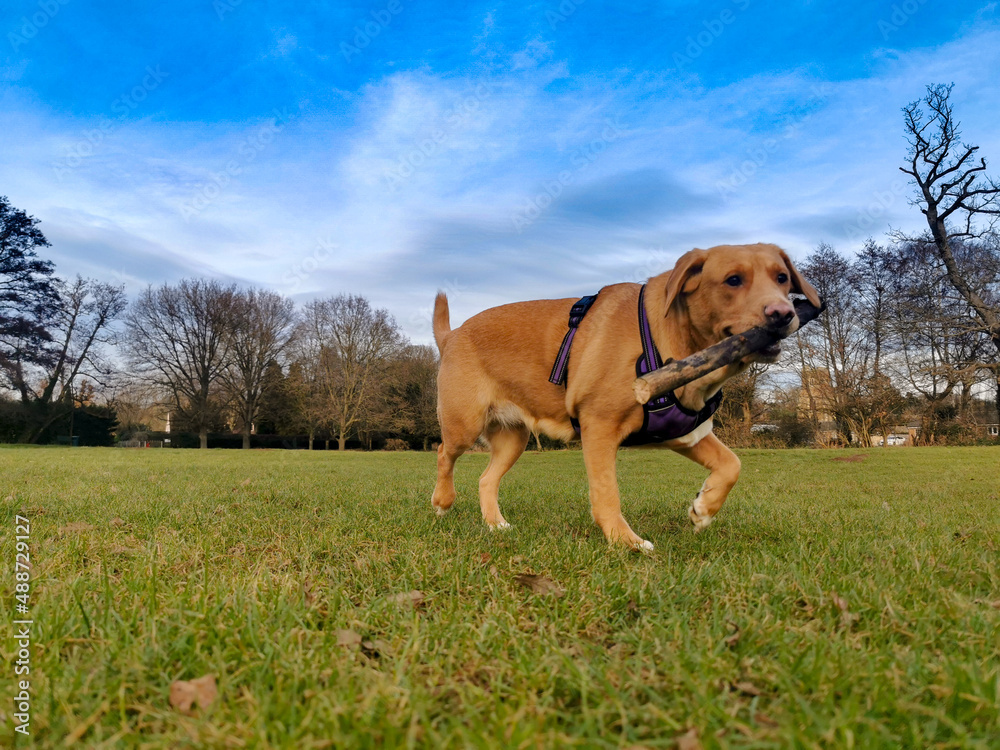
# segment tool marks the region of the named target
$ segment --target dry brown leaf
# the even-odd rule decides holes
[[[303,584],[302,588],[304,597],[307,605],[314,603],[317,598],[313,582],[307,580]]]
[[[543,575],[527,574],[522,574],[514,577],[515,581],[535,593],[543,595],[551,594],[557,597],[561,596],[565,593],[565,589],[549,577]]]
[[[840,596],[835,592],[831,592],[831,598],[834,604],[841,613],[841,622],[844,627],[850,628],[853,622],[860,618],[859,616],[849,611],[849,605],[846,599]]]
[[[734,629],[733,633],[723,639],[725,645],[730,648],[734,648],[740,640],[741,634],[741,629],[736,623],[730,622],[727,624]]]
[[[494,565],[489,567],[489,574],[495,578],[499,578],[499,572],[496,566]]]
[[[763,693],[758,687],[751,682],[744,680],[732,684],[731,689],[742,694],[754,697],[759,696]]]
[[[251,480],[249,478],[245,478],[240,484],[245,487],[250,485],[251,484]]]
[[[188,681],[178,680],[171,684],[169,700],[172,707],[185,714],[191,715],[195,704],[204,709],[210,706],[215,700],[218,693],[214,674],[208,674],[194,680]]]
[[[110,522],[110,526],[121,526],[125,525],[125,521],[119,517],[114,517]]]
[[[480,554],[480,562],[484,565],[489,562],[492,558],[489,553],[484,552]]]
[[[677,746],[677,750],[703,750],[698,731],[694,728],[690,728],[685,734],[681,735],[676,738]]]
[[[361,650],[364,655],[371,659],[376,659],[385,656],[391,657],[393,654],[393,650],[389,643],[381,639],[374,639],[372,640],[366,640],[361,643]]]
[[[363,639],[359,634],[352,630],[344,629],[338,629],[336,632],[338,646],[347,646],[352,647],[360,645]]]
[[[778,722],[769,716],[761,712],[754,713],[754,721],[762,726],[773,727],[779,726],[779,722]]]
[[[400,605],[418,606],[422,604],[425,597],[422,591],[416,590],[412,590],[408,592],[402,592],[388,597],[387,601]]]

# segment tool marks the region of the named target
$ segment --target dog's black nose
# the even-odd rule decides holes
[[[794,310],[790,305],[772,305],[765,308],[765,315],[767,319],[769,327],[777,329],[786,327],[790,324],[795,315]]]

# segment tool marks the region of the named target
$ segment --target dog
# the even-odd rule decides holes
[[[643,361],[655,358],[679,360],[746,329],[763,324],[786,336],[800,325],[788,295],[801,294],[817,307],[821,303],[816,289],[801,276],[785,252],[773,244],[757,244],[692,250],[682,255],[672,270],[650,278],[645,284],[621,283],[605,287],[593,298],[528,301],[504,305],[483,311],[452,331],[446,294],[436,295],[432,327],[441,358],[438,376],[438,414],[442,437],[437,456],[437,477],[431,507],[442,516],[456,501],[453,474],[456,460],[482,436],[490,448],[490,460],[479,481],[480,506],[485,523],[494,530],[509,527],[498,505],[499,481],[525,450],[530,434],[537,431],[559,440],[581,439],[593,518],[609,542],[651,552],[653,544],[635,533],[622,515],[616,476],[616,451],[629,436],[642,436],[659,407],[666,403],[686,423],[687,434],[670,431],[653,434],[652,439],[705,467],[710,473],[688,510],[696,532],[709,526],[739,478],[741,460],[713,434],[711,414],[718,404],[723,383],[756,362],[774,363],[781,352],[778,343],[681,387],[657,406],[636,404],[631,385]],[[571,312],[575,316],[575,334],[568,323]]]

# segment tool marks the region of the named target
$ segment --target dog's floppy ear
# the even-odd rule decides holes
[[[682,255],[671,272],[666,284],[664,314],[666,314],[680,295],[692,293],[700,283],[702,269],[707,251],[699,249],[694,249]]]
[[[796,293],[803,294],[811,304],[817,307],[821,306],[821,300],[817,291],[809,282],[804,279],[785,252],[781,251],[781,256],[788,269],[792,285],[791,292]]]

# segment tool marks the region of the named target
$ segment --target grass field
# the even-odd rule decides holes
[[[590,519],[580,452],[527,453],[501,486],[501,506],[513,530],[490,534],[481,524],[475,488],[487,456],[470,454],[457,464],[459,499],[451,515],[436,520],[429,506],[435,462],[432,454],[398,454],[13,448],[0,450],[3,518],[0,613],[14,621],[14,513],[30,518],[32,574],[31,739],[13,734],[12,702],[4,695],[0,745],[97,748],[266,747],[329,748],[436,747],[699,747],[756,748],[999,748],[1000,740],[1000,448],[882,449],[864,452],[743,451],[743,477],[714,525],[698,536],[690,531],[686,508],[705,475],[699,467],[664,451],[624,451],[618,462],[627,519],[657,547],[649,557],[608,547]],[[208,674],[216,675],[219,699],[187,716],[169,704],[170,684]],[[517,582],[520,574],[538,574],[558,590],[540,594]],[[4,684],[13,684],[14,640],[3,638]]]

